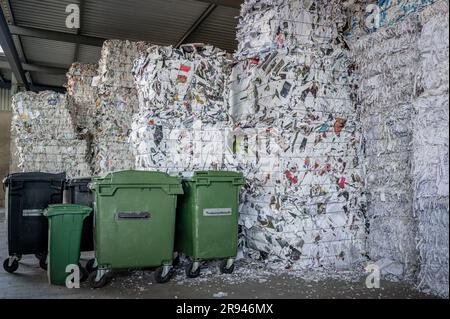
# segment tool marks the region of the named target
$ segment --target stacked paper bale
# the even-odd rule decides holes
[[[420,17],[423,25],[418,45],[421,65],[418,69],[420,74],[418,88],[419,97],[414,104],[415,112],[413,123],[414,168],[413,172],[414,184],[414,204],[415,214],[418,219],[418,230],[417,239],[420,258],[419,287],[448,298],[449,292],[449,133],[448,129],[449,117],[448,111],[449,99],[449,18],[448,3],[441,3],[422,12]]]
[[[416,46],[417,35],[419,31],[417,20],[411,17],[395,24],[364,36],[352,43],[353,52],[359,68],[360,82],[358,93],[362,108],[362,121],[365,143],[365,166],[368,197],[368,221],[370,225],[368,243],[370,257],[381,265],[385,272],[400,277],[413,275],[417,266],[417,254],[414,240],[416,232],[416,225],[412,207],[413,203],[411,167],[412,163],[412,120],[416,70],[418,61]]]
[[[230,82],[230,113],[235,126],[234,149],[237,161],[236,167],[243,170],[249,182],[243,197],[241,212],[241,222],[244,238],[248,247],[259,253],[255,255],[272,260],[281,260],[284,267],[301,268],[325,267],[334,269],[348,267],[365,256],[365,209],[360,152],[360,138],[358,113],[352,100],[353,67],[340,32],[346,22],[338,1],[304,1],[296,0],[264,1],[248,0],[243,4],[238,31],[239,48],[236,56],[240,61],[234,69]]]
[[[149,45],[145,43],[115,40],[109,40],[104,43],[99,63],[98,74],[94,79],[92,85],[97,88],[98,97],[96,104],[98,111],[97,125],[94,134],[93,146],[94,154],[94,174],[105,174],[113,171],[131,169],[135,168],[135,160],[133,156],[131,147],[128,141],[134,114],[138,111],[139,103],[132,72],[134,62]]]
[[[93,132],[96,125],[96,95],[96,88],[92,86],[92,80],[97,74],[98,64],[84,64],[79,62],[72,64],[67,74],[67,82],[66,86],[67,90],[68,107],[76,130],[81,136],[85,136]]]
[[[68,177],[82,177],[90,175],[90,169],[86,160],[87,148],[86,142],[78,139],[69,113],[66,96],[53,92],[48,91],[40,93],[28,92],[19,93],[14,96],[12,102],[13,116],[12,125],[17,145],[20,169],[25,172],[43,172],[54,173],[67,172]]]
[[[226,52],[212,46],[198,44],[194,45],[184,45],[179,49],[168,47],[153,46],[146,51],[136,63],[134,70],[136,84],[140,98],[140,112],[136,115],[130,140],[133,146],[137,169],[173,172],[199,170],[218,170],[224,168],[225,140],[225,133],[229,123],[224,104],[224,95],[226,83],[231,67],[231,61]]]

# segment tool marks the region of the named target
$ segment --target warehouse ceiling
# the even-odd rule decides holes
[[[211,44],[231,52],[236,49],[235,33],[241,0],[101,0],[0,0],[4,23],[0,25],[0,44],[5,52],[0,54],[0,86],[5,87],[10,85],[13,73],[18,83],[33,90],[58,89],[64,85],[66,72],[73,62],[96,63],[100,56],[101,45],[105,39],[127,39],[135,41],[145,41],[159,45],[179,45],[183,43],[194,43],[199,42]],[[69,14],[65,9],[71,4],[78,4],[80,12],[80,29],[68,29],[65,22]]]

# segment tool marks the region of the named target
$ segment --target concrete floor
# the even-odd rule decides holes
[[[370,298],[431,298],[418,292],[411,286],[401,283],[382,282],[379,290],[370,290],[365,287],[365,279],[358,277],[352,282],[340,280],[329,280],[313,282],[299,278],[298,273],[279,275],[270,272],[264,269],[255,270],[255,266],[244,263],[239,263],[234,275],[219,275],[215,269],[209,271],[205,269],[203,277],[193,280],[186,279],[182,269],[177,270],[177,274],[171,282],[163,285],[151,283],[151,271],[135,271],[116,274],[111,284],[102,289],[92,290],[85,282],[80,289],[69,289],[62,287],[49,286],[46,273],[39,268],[37,260],[32,256],[26,256],[21,262],[19,270],[13,275],[6,273],[1,267],[0,272],[0,299],[4,298],[69,299],[73,298],[82,299],[110,298],[114,299],[121,298],[131,299],[140,298],[191,299],[211,299],[215,298],[234,299],[276,299],[283,298],[290,299],[323,298],[329,299]],[[0,210],[0,257],[2,262],[7,256],[7,245],[6,241],[7,229]]]

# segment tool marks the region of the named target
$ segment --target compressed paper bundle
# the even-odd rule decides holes
[[[381,10],[380,21],[380,26],[388,26],[393,25],[403,19],[410,14],[414,14],[422,10],[427,6],[436,2],[441,2],[441,0],[398,0],[394,1],[379,1],[378,4]]]
[[[449,133],[448,129],[449,117],[448,109],[449,101],[449,23],[448,4],[441,4],[422,13],[421,18],[423,26],[418,45],[420,53],[420,61],[418,90],[420,95],[414,104],[415,114],[413,122],[414,132],[413,136],[414,164],[413,176],[414,182],[414,205],[415,213],[418,219],[418,229],[417,240],[420,257],[419,287],[428,291],[448,298],[449,290],[449,164]]]
[[[134,62],[149,45],[143,42],[136,42],[113,40],[108,40],[103,45],[98,71],[98,76],[93,79],[93,86],[97,88],[98,97],[95,104],[98,109],[97,126],[93,136],[94,168],[94,174],[105,174],[112,171],[133,169],[135,165],[135,160],[128,140],[131,129],[134,114],[138,112],[139,104],[137,92],[134,86],[134,78],[132,73]]]
[[[168,47],[153,46],[136,62],[134,70],[140,103],[140,112],[136,115],[130,139],[133,146],[137,168],[142,169],[167,171],[216,170],[224,168],[224,160],[226,131],[229,126],[229,122],[225,107],[224,96],[227,78],[231,69],[231,60],[226,52],[212,46],[200,44],[184,45],[179,49]]]
[[[73,123],[77,132],[82,136],[92,133],[96,125],[97,108],[96,103],[97,98],[96,93],[96,88],[92,86],[92,80],[97,74],[98,65],[94,64],[73,63],[67,74],[67,97],[69,110],[72,118]]]
[[[340,42],[339,30],[345,26],[346,19],[342,12],[343,7],[339,1],[313,1],[291,0],[255,0],[245,2],[242,6],[240,19],[237,32],[238,48],[236,56],[239,60],[255,57],[260,57],[271,53],[273,49],[285,48],[290,50],[299,47],[306,48],[329,47],[332,42]]]
[[[345,19],[334,1],[245,1],[238,32],[239,48],[237,55],[239,59],[248,58],[236,65],[230,81],[229,112],[236,128],[234,134],[235,167],[244,171],[248,184],[242,196],[241,221],[244,238],[248,247],[259,252],[260,256],[283,261],[282,267],[303,268],[325,267],[334,269],[348,267],[365,255],[365,206],[361,165],[360,135],[358,113],[352,100],[353,73],[354,67],[349,59],[349,55],[338,31]]]
[[[415,17],[410,16],[389,27],[383,28],[360,38],[351,40],[352,51],[358,66],[359,80],[358,96],[361,103],[361,119],[364,133],[365,147],[365,159],[366,187],[368,195],[368,216],[369,230],[368,245],[370,258],[383,264],[390,263],[394,270],[389,274],[398,277],[412,278],[417,268],[417,253],[414,240],[416,235],[416,222],[413,210],[412,181],[411,167],[412,163],[412,138],[413,134],[412,119],[415,94],[415,81],[418,64],[418,53],[416,47],[418,28],[418,22]]]
[[[68,108],[66,96],[58,93],[48,91],[39,93],[25,92],[16,94],[13,98],[12,105],[13,113],[12,128],[15,132],[19,161],[19,167],[25,172],[32,172],[36,171],[54,173],[67,172],[68,177],[82,177],[92,175],[86,159],[88,151],[86,141],[78,140]]]

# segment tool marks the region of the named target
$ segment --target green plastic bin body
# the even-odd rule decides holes
[[[48,276],[50,284],[57,285],[65,285],[67,276],[66,269],[67,265],[78,265],[80,258],[80,247],[84,220],[92,212],[92,208],[78,205],[50,205],[47,209],[44,214],[48,218],[49,224],[48,265]]]
[[[99,268],[108,269],[120,269],[154,267],[172,264],[173,256],[177,195],[183,193],[180,179],[163,173],[153,172],[124,171],[109,174],[104,178],[95,178],[91,187],[95,193],[95,216],[94,229],[95,251],[97,261]]]
[[[192,178],[183,178],[184,195],[179,197],[179,205],[177,215],[176,242],[176,251],[184,254],[195,260],[204,260],[234,258],[237,254],[239,203],[239,196],[240,188],[246,183],[242,173],[211,171],[209,172],[196,172]]]

